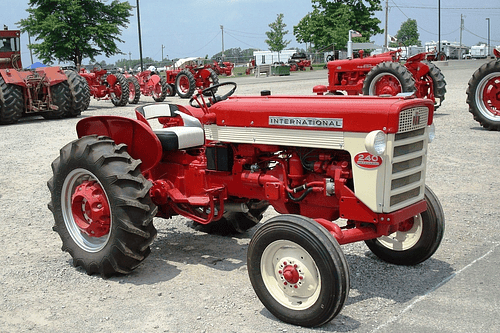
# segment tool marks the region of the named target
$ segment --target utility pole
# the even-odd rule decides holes
[[[224,59],[224,34],[223,25],[220,25],[220,26],[222,33],[222,52],[221,57],[223,61]]]
[[[162,43],[161,47],[162,49],[162,56],[161,61],[162,63],[164,58],[163,55],[163,51],[165,47]]]
[[[437,55],[439,55],[441,51],[441,35],[440,18],[440,0],[438,0],[438,46]],[[437,60],[439,60],[438,58]]]
[[[388,49],[388,0],[386,0],[385,17],[385,31],[384,46],[384,50],[382,51],[386,52]]]
[[[140,19],[139,4],[139,0],[136,1],[137,5],[137,13],[138,27],[139,43],[140,59],[141,71],[144,71],[143,64],[142,47],[141,36]]]
[[[464,25],[463,15],[461,14],[460,32],[460,42],[459,57],[458,55],[459,60],[463,59],[462,54],[462,33]]]
[[[486,18],[486,19],[488,22],[488,40],[487,49],[487,53],[486,57],[488,58],[490,55],[490,18]]]

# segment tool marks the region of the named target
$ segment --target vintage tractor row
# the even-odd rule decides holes
[[[426,60],[427,53],[421,53],[408,58],[404,64],[400,64],[400,55],[401,49],[376,55],[365,57],[363,51],[359,51],[359,58],[329,61],[327,65],[328,69],[328,86],[321,85],[314,87],[313,91],[318,94],[326,93],[356,95],[362,94],[367,95],[396,95],[403,92],[414,92],[417,97],[433,100],[436,110],[445,98],[446,84],[443,74],[437,66]]]
[[[500,48],[493,49],[496,59],[485,64],[475,71],[468,83],[466,103],[469,105],[469,112],[473,114],[474,119],[482,125],[485,129],[500,131]]]
[[[0,124],[12,124],[17,122],[22,116],[38,114],[47,119],[57,119],[67,117],[75,117],[88,108],[90,100],[89,89],[84,79],[72,70],[64,70],[59,67],[40,67],[33,70],[22,70],[22,66],[20,54],[20,30],[0,30],[0,40],[2,44],[0,51]]]
[[[229,228],[234,232],[243,232],[258,224],[269,204],[280,214],[259,225],[248,246],[247,265],[251,283],[260,300],[270,312],[283,321],[302,326],[317,326],[327,323],[339,313],[347,300],[350,283],[348,263],[340,245],[362,241],[382,260],[399,265],[415,265],[429,258],[437,249],[443,237],[444,217],[438,198],[425,184],[428,144],[434,136],[433,101],[412,96],[381,97],[370,96],[270,96],[268,90],[260,96],[230,97],[236,89],[236,83],[228,82],[197,91],[187,106],[163,103],[140,106],[136,110],[136,120],[117,116],[98,116],[81,119],[76,128],[78,138],[64,146],[52,164],[53,176],[48,182],[51,198],[49,205],[55,220],[54,229],[63,241],[62,249],[72,255],[74,266],[79,266],[89,274],[98,273],[104,276],[131,273],[150,253],[150,247],[157,233],[153,221],[154,217],[170,218],[180,214],[203,226],[217,225]],[[232,89],[222,96],[214,94],[222,85],[231,85]]]

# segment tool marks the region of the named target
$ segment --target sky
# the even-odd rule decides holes
[[[210,57],[222,50],[222,35],[225,49],[240,47],[242,49],[253,48],[268,50],[265,32],[270,30],[269,24],[275,21],[279,13],[284,13],[284,22],[289,33],[285,38],[292,41],[288,47],[305,48],[305,44],[298,44],[293,35],[293,28],[307,13],[312,11],[312,2],[307,0],[165,0],[139,0],[139,4],[143,57],[149,57],[155,60],[161,60],[162,56],[170,59],[188,57]],[[500,45],[500,0],[484,0],[477,3],[469,0],[388,0],[388,33],[395,36],[404,21],[410,18],[417,20],[418,30],[422,43],[438,40],[438,4],[441,12],[440,19],[441,40],[460,42],[460,21],[463,14],[464,28],[462,32],[462,43],[469,46],[488,41],[488,17],[490,25],[490,45]],[[122,31],[121,38],[124,42],[118,45],[123,54],[110,57],[100,56],[95,59],[111,64],[120,59],[139,59],[139,50],[136,0],[128,0],[134,7],[128,27]],[[10,1],[8,6],[2,6],[0,23],[6,25],[11,29],[17,29],[16,22],[27,17],[28,1]],[[28,38],[26,34],[22,34],[21,43],[23,66],[31,64],[30,53],[27,46]],[[380,27],[385,29],[385,10],[386,0],[381,0],[383,10],[375,14],[381,20]],[[384,45],[384,35],[380,34],[370,38],[375,44]],[[87,64],[89,60],[85,59],[83,64]],[[39,60],[34,56],[34,62]]]

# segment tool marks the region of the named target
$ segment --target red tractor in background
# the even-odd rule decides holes
[[[233,75],[233,71],[235,64],[230,62],[224,62],[219,56],[217,59],[212,62],[214,63],[210,66],[215,72],[218,75],[232,76]]]
[[[285,322],[306,327],[319,326],[329,322],[341,311],[348,296],[350,281],[348,263],[340,245],[362,240],[379,259],[399,265],[415,265],[428,259],[438,248],[444,233],[444,213],[437,197],[425,184],[428,144],[434,136],[432,100],[409,96],[386,97],[368,96],[270,96],[270,91],[263,91],[261,96],[230,97],[236,89],[236,83],[228,82],[197,91],[187,106],[163,103],[141,106],[136,109],[136,119],[114,116],[89,117],[81,120],[76,127],[78,138],[64,146],[52,164],[53,176],[48,182],[51,198],[49,205],[55,220],[54,229],[63,241],[62,249],[70,253],[74,263],[89,274],[98,273],[104,276],[131,273],[150,253],[150,247],[157,233],[153,221],[154,217],[170,218],[179,214],[203,226],[220,225],[240,234],[257,225],[270,204],[280,214],[259,225],[248,246],[247,263],[249,277],[256,294],[269,311]],[[232,85],[232,89],[222,97],[214,92],[224,85]]]
[[[218,75],[211,67],[211,65],[205,65],[202,58],[191,57],[193,58],[185,58],[177,61],[172,68],[168,68],[165,72],[166,82],[174,87],[175,91],[180,98],[191,98],[196,89],[205,89],[218,84],[219,82]]]
[[[446,83],[443,75],[438,67],[426,60],[427,53],[417,54],[407,59],[403,66],[400,62],[400,55],[401,49],[380,54],[364,57],[363,49],[359,51],[359,58],[329,61],[327,65],[328,69],[328,86],[321,85],[314,87],[313,92],[320,94],[328,93],[335,94],[341,94],[345,92],[349,95],[396,95],[403,92],[414,92],[418,98],[427,98],[433,101],[436,109],[440,106],[445,97],[446,89]]]
[[[101,69],[100,66],[95,66],[89,71],[84,68],[80,68],[80,75],[87,80],[90,91],[90,95],[99,100],[110,100],[116,106],[123,106],[127,104],[129,96],[129,85],[124,75],[117,73],[110,73],[105,69]]]
[[[163,102],[166,96],[175,96],[175,89],[173,85],[167,83],[165,77],[161,76],[154,70],[146,70],[134,75],[126,73],[125,76],[129,85],[129,97],[128,102],[131,104],[137,104],[140,98],[141,94],[145,96],[151,96],[155,102]]]
[[[307,68],[308,68],[313,71],[312,62],[312,61],[308,59],[305,53],[294,53],[291,57],[288,62],[290,66],[290,71],[303,71]]]
[[[59,67],[41,67],[31,70],[23,70],[20,55],[20,30],[0,30],[0,78],[0,124],[12,124],[17,122],[22,116],[38,114],[47,119],[57,119],[67,117],[74,117],[78,115],[88,107],[90,97],[88,88],[84,80],[75,72],[71,70],[64,70]]]
[[[473,114],[474,119],[482,125],[485,129],[491,130],[500,131],[500,48],[495,48],[493,52],[496,59],[485,64],[475,71],[468,83],[467,93],[467,97],[466,101],[469,106],[469,112]]]

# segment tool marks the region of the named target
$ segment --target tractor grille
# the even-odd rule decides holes
[[[400,114],[398,133],[388,136],[392,146],[391,155],[392,164],[387,170],[387,175],[386,179],[390,179],[386,186],[386,199],[384,212],[391,212],[400,209],[423,199],[425,187],[426,155],[428,140],[427,135],[428,107],[417,107],[412,109],[403,110]]]

